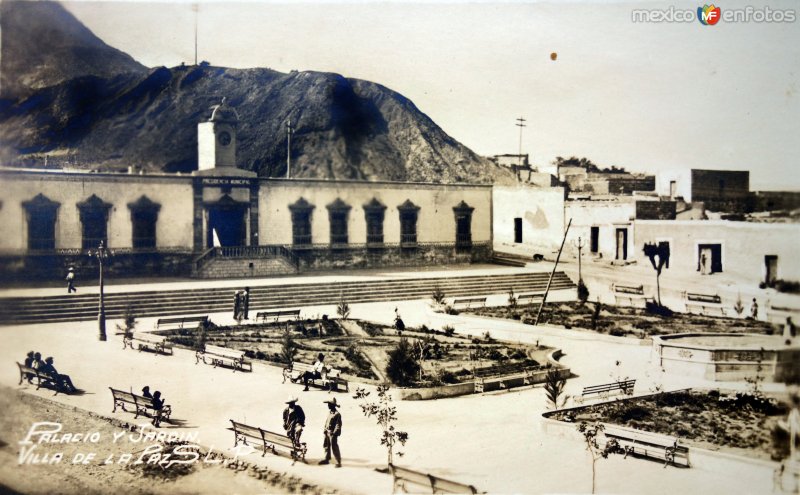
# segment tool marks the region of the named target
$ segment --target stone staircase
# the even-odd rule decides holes
[[[464,297],[507,293],[511,287],[516,294],[545,291],[550,273],[537,273],[513,273],[501,275],[474,275],[431,278],[397,279],[316,284],[311,277],[308,283],[303,283],[263,286],[251,286],[251,312],[268,309],[330,304],[336,304],[342,296],[349,304],[429,298],[436,287],[440,288],[447,297]],[[137,318],[174,315],[206,314],[231,310],[234,288],[223,288],[204,288],[176,290],[109,293],[105,295],[106,316],[110,319],[122,317],[129,305]],[[17,324],[92,320],[96,318],[98,306],[98,294],[85,294],[42,297],[0,298],[0,324]],[[564,272],[556,272],[551,290],[576,289],[575,284]]]
[[[296,274],[298,270],[298,261],[296,255],[283,246],[266,246],[252,246],[218,247],[208,249],[194,260],[193,276],[197,278],[242,278],[265,277]]]

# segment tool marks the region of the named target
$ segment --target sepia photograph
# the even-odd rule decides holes
[[[0,493],[5,494],[597,494],[800,494],[800,22],[797,3],[789,0],[730,0],[720,4],[677,0],[0,0],[0,423]]]

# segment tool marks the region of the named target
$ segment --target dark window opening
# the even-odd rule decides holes
[[[138,249],[147,248],[156,248],[156,232],[157,212],[150,210],[139,210],[132,212],[133,232],[132,243],[134,248]]]
[[[765,277],[765,282],[767,286],[773,286],[778,278],[778,255],[765,255],[765,264],[766,268]]]
[[[82,249],[93,249],[98,247],[102,241],[104,246],[108,247],[107,231],[108,213],[112,205],[104,202],[97,195],[93,195],[85,201],[77,205],[80,213],[80,219],[82,226]]]
[[[471,224],[471,220],[474,209],[462,201],[459,205],[453,208],[454,210],[456,225],[456,251],[469,251],[472,247]]]
[[[407,200],[398,207],[400,218],[400,238],[401,246],[411,247],[416,245],[418,241],[417,236],[417,223],[419,207],[410,202],[410,200]]]
[[[522,218],[514,218],[514,243],[523,243],[522,222]]]
[[[308,203],[302,196],[297,202],[288,206],[291,212],[292,224],[292,244],[296,246],[312,245],[312,240],[311,219],[314,206]]]
[[[384,232],[383,234],[384,215],[386,207],[377,200],[374,197],[369,203],[364,205],[365,216],[367,231],[367,245],[382,245],[384,242]]]
[[[292,212],[292,243],[295,245],[309,245],[312,243],[311,224],[311,212],[307,210],[305,211],[296,211]]]
[[[599,226],[592,226],[590,229],[590,252],[595,254],[599,252]]]
[[[127,204],[131,211],[132,229],[132,247],[135,249],[151,249],[156,247],[156,227],[160,205],[153,202],[145,196],[141,196],[136,202]]]
[[[345,245],[349,243],[348,234],[348,215],[351,207],[343,202],[342,199],[338,199],[333,203],[327,206],[329,212],[330,234],[330,245]]]
[[[57,217],[57,212],[60,204],[50,200],[40,193],[30,201],[21,203],[26,210],[28,226],[28,250],[50,250],[55,249],[55,225]]]

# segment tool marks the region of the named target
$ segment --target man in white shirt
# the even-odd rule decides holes
[[[304,391],[308,391],[308,381],[310,380],[322,378],[322,376],[326,371],[324,363],[324,354],[320,353],[318,355],[317,361],[315,362],[311,371],[306,371],[303,376],[304,387],[305,385]]]

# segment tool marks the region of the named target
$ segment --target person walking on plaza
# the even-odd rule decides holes
[[[753,298],[751,308],[751,319],[756,320],[758,316],[758,305],[756,301],[756,298]]]
[[[74,269],[73,267],[69,267],[68,273],[66,277],[68,293],[69,294],[73,292],[77,292],[77,290],[74,285],[75,276]]]
[[[299,450],[300,446],[300,439],[305,423],[305,415],[302,407],[297,404],[298,398],[290,396],[286,402],[287,406],[283,412],[283,418],[284,428],[288,437],[291,439],[296,450]],[[295,451],[291,454],[295,457]]]
[[[341,457],[338,443],[338,439],[341,434],[342,424],[342,420],[341,415],[337,409],[339,406],[335,397],[333,399],[323,402],[328,404],[329,410],[329,414],[325,423],[324,433],[325,437],[323,446],[326,450],[326,458],[318,463],[321,465],[330,464],[331,453],[336,461],[336,467],[341,468]]]
[[[234,294],[233,319],[238,321],[240,313],[241,307],[241,291],[236,290]]]
[[[250,288],[247,286],[242,294],[241,308],[244,320],[249,320],[249,310],[250,292]]]

